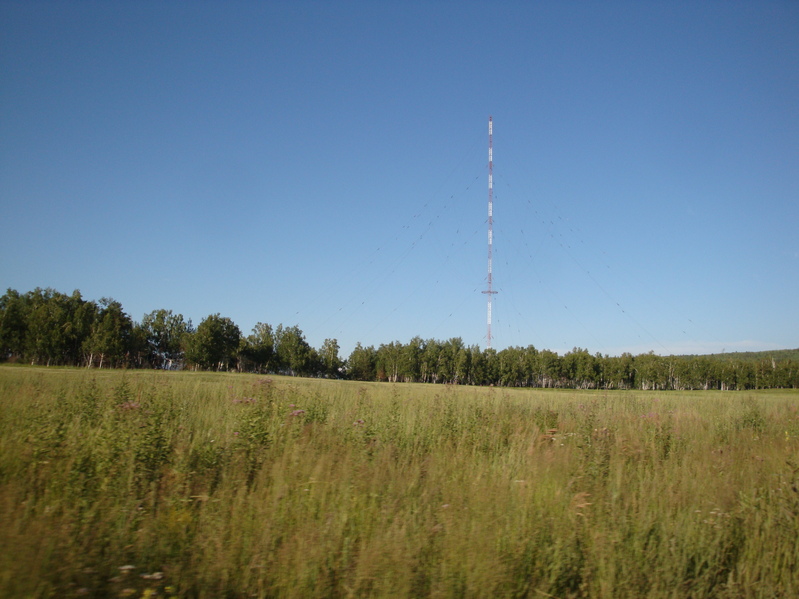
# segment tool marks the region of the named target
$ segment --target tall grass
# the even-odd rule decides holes
[[[202,373],[110,372],[0,367],[0,547],[0,596],[13,597],[799,597],[799,429],[796,392],[723,393],[577,392],[359,383]]]

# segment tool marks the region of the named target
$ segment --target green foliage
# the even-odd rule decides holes
[[[285,327],[281,324],[275,330],[276,352],[280,372],[294,376],[309,376],[317,373],[319,369],[319,361],[317,353],[307,342],[304,335],[299,326]]]
[[[659,356],[652,352],[638,355],[602,356],[577,347],[563,355],[531,346],[481,350],[477,345],[467,346],[459,336],[444,341],[414,337],[406,344],[396,340],[376,348],[357,345],[345,361],[336,339],[326,339],[318,350],[310,346],[298,325],[287,327],[258,323],[246,339],[232,320],[217,314],[206,317],[196,330],[178,314],[159,309],[145,315],[140,324],[134,324],[116,300],[103,299],[98,303],[84,301],[77,290],[70,297],[50,289],[38,289],[23,295],[10,289],[0,299],[0,360],[28,361],[32,364],[169,368],[189,367],[206,370],[230,370],[373,381],[517,387],[640,390],[751,390],[771,388],[799,388],[799,350],[723,354],[708,356]]]
[[[340,349],[337,339],[325,339],[321,348],[318,353],[321,364],[325,376],[332,378],[341,378],[344,364],[339,355]]]
[[[271,325],[259,322],[253,329],[252,334],[247,337],[243,347],[242,356],[247,363],[247,370],[258,372],[268,372],[276,365],[276,339]]]
[[[778,363],[787,361],[791,361],[795,362],[799,361],[799,348],[795,349],[771,350],[756,352],[727,352],[719,354],[709,354],[707,357],[714,360],[735,362],[744,361],[754,363],[771,362]]]
[[[177,364],[182,360],[185,340],[190,331],[189,325],[185,321],[182,314],[173,314],[171,310],[159,309],[145,315],[142,320],[141,326],[148,348],[148,360],[150,365],[155,368],[169,368]]]
[[[113,367],[122,365],[131,346],[131,338],[133,327],[133,323],[129,316],[125,314],[120,303],[112,299],[104,298],[100,300],[100,308],[91,328],[91,334],[84,344],[86,353],[90,354],[89,365],[94,365],[96,358],[98,367],[102,368],[105,363]]]
[[[202,369],[227,370],[236,362],[241,336],[238,326],[228,317],[221,317],[219,313],[208,316],[203,320],[189,339],[185,355],[188,362],[197,366]]]
[[[363,348],[360,343],[357,343],[347,362],[347,370],[350,378],[354,380],[363,381],[367,381],[374,380],[377,375],[376,366],[377,357],[374,347]]]

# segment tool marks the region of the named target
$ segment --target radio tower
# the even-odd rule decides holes
[[[492,289],[492,257],[493,235],[493,173],[492,144],[492,117],[489,115],[488,124],[488,266],[487,289],[481,293],[487,294],[487,341],[486,345],[487,349],[491,349],[492,332],[491,334],[492,314],[492,295],[498,293]]]

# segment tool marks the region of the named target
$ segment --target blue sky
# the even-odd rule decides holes
[[[210,313],[232,317],[246,335],[257,322],[298,324],[313,346],[336,337],[347,356],[357,341],[369,346],[419,335],[486,346],[487,119],[494,118],[494,348],[529,344],[563,353],[576,346],[603,353],[698,353],[799,347],[799,3],[793,2],[117,2],[2,2],[0,15],[0,285],[23,291],[49,286],[68,293],[78,288],[87,299],[116,298],[136,321],[153,309],[168,308],[198,323]]]

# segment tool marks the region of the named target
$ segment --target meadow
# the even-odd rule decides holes
[[[578,391],[353,382],[200,372],[122,371],[2,366],[0,376],[0,597],[83,597],[200,598],[343,597],[465,597],[732,598],[799,597],[799,394],[797,390],[728,392]]]

